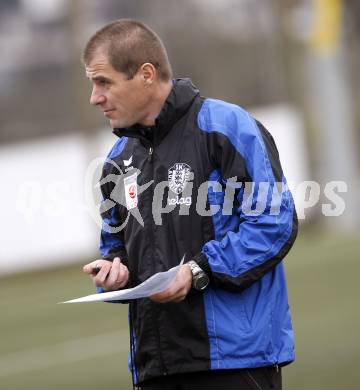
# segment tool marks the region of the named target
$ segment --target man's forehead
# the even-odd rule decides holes
[[[107,57],[103,54],[95,54],[91,60],[90,63],[85,65],[86,76],[89,77],[94,77],[95,74],[101,71],[108,71],[112,68],[109,62]]]

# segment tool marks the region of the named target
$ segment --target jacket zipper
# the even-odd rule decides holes
[[[153,154],[153,148],[154,147],[150,146],[148,154],[148,161],[151,162],[152,162]]]
[[[152,312],[153,322],[155,326],[154,327],[156,333],[157,343],[157,347],[159,358],[160,366],[162,373],[162,375],[166,376],[167,375],[167,371],[166,371],[162,353],[161,348],[160,332],[159,329],[158,318],[157,313]],[[153,153],[154,149],[152,144],[149,148],[148,155],[148,162],[152,163],[153,161]],[[152,246],[152,255],[154,255],[154,236],[153,231],[151,228],[152,236],[151,244]],[[152,274],[156,273],[153,265]],[[152,165],[152,171],[154,175],[154,168]],[[154,308],[156,307],[155,305]]]

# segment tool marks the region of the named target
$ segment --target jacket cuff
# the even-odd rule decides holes
[[[204,254],[200,252],[191,259],[192,260],[196,262],[202,270],[206,273],[209,278],[211,278],[212,274],[212,271],[207,258]]]

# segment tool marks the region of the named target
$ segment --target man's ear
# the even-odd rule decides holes
[[[148,87],[152,85],[156,78],[156,70],[153,64],[149,63],[145,63],[140,66],[141,77],[144,83],[145,87]]]

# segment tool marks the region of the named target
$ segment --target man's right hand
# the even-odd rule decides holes
[[[115,257],[113,262],[103,259],[99,259],[87,264],[83,267],[83,271],[91,276],[94,283],[97,287],[101,287],[108,291],[113,291],[118,290],[122,288],[128,283],[129,277],[129,272],[127,267],[121,263],[120,257]]]

